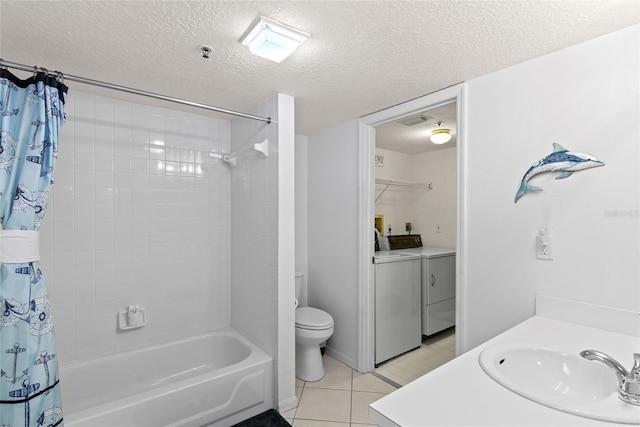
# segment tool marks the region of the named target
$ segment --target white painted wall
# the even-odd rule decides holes
[[[464,166],[459,172],[463,178],[462,220],[464,250],[458,270],[463,295],[462,338],[458,350],[464,352],[533,315],[535,294],[541,294],[638,311],[640,307],[640,167],[639,25],[465,83],[463,133],[464,147],[459,155]],[[357,128],[355,123],[349,122],[309,138],[309,270],[317,282],[309,285],[317,303],[336,314],[342,324],[333,344],[343,354],[354,354],[357,339],[356,318],[348,316],[359,306],[350,286],[341,286],[358,278],[358,264],[355,255],[359,236],[354,235],[337,245],[330,244],[330,236],[351,234],[357,209],[359,175],[351,175],[356,167]],[[514,205],[514,197],[522,177],[531,165],[551,152],[553,142],[561,143],[568,149],[590,153],[607,163],[605,167],[579,172],[567,179],[558,181],[551,176],[538,177],[535,182],[545,190],[537,194],[528,194]],[[556,261],[535,260],[535,238],[538,227],[554,225]],[[367,123],[376,123],[390,114],[384,111],[372,115]],[[393,108],[412,112],[414,101]]]
[[[391,186],[380,196],[375,204],[375,213],[384,215],[384,234],[388,234],[388,225],[392,225],[392,234],[405,234],[405,222],[412,222],[412,233],[421,235],[424,246],[451,248],[456,248],[456,202],[457,198],[456,187],[457,171],[456,147],[412,155],[376,148],[376,154],[384,155],[384,167],[375,167],[376,179],[385,179],[405,181],[416,183],[433,184],[431,191],[426,186],[411,189]],[[385,184],[376,184],[376,198],[380,195],[385,188]],[[436,232],[436,224],[440,225],[440,233]]]
[[[294,97],[278,93],[277,97],[278,159],[278,301],[278,337],[275,369],[277,376],[276,402],[281,413],[297,407],[295,369],[295,267],[295,209],[295,120]]]
[[[229,148],[229,121],[69,90],[67,120],[61,130],[59,154],[54,186],[41,232],[41,267],[48,281],[55,316],[58,353],[62,365],[203,333],[229,325],[230,176],[228,167],[217,157],[210,157],[209,152],[227,152]],[[140,304],[146,311],[147,327],[123,332],[116,329],[116,313],[125,310],[129,304]]]
[[[356,368],[357,355],[358,299],[358,280],[357,269],[359,252],[357,243],[359,174],[358,161],[358,121],[352,121],[336,127],[308,137],[308,299],[309,305],[326,311],[332,315],[335,323],[334,333],[327,344],[327,352],[348,365]]]
[[[423,153],[411,157],[412,181],[431,183],[433,187],[416,201],[414,222],[413,226],[417,233],[421,234],[424,246],[449,248],[456,249],[457,229],[457,158],[456,147]],[[436,225],[440,225],[440,233],[436,229]]]
[[[388,150],[376,147],[375,154],[383,157],[383,164],[375,167],[375,174],[377,179],[385,179],[411,181],[412,179],[412,172],[409,166],[410,160],[412,156],[407,154]]]
[[[308,233],[308,211],[307,207],[308,201],[307,165],[308,153],[308,137],[303,135],[295,135],[295,248],[296,252],[295,259],[295,265],[296,271],[302,272],[306,275],[308,267],[308,251],[307,247]]]
[[[425,192],[403,187],[389,186],[382,184],[375,184],[375,195],[377,200],[375,204],[375,215],[384,215],[384,226],[381,232],[385,235],[391,235],[405,234],[405,222],[415,222],[415,208],[418,198],[424,196]],[[383,156],[384,160],[383,165],[375,167],[375,179],[403,181],[413,181],[411,167],[411,156],[407,154],[376,148],[376,155]],[[413,233],[420,233],[414,229]],[[391,226],[391,233],[388,232]]]
[[[467,129],[466,140],[468,212],[466,256],[468,268],[464,273],[466,282],[465,349],[469,349],[532,315],[534,311],[534,298],[537,293],[637,311],[640,307],[640,214],[640,130],[640,102],[639,79],[640,26],[636,26],[467,82]],[[541,177],[534,182],[545,191],[526,195],[515,205],[514,198],[522,176],[533,163],[552,152],[552,142],[560,143],[568,149],[592,154],[606,163],[605,167],[579,172],[564,180],[554,180],[552,176]],[[538,227],[555,226],[554,248],[556,259],[552,262],[535,260],[534,243]]]

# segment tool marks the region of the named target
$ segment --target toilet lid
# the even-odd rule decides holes
[[[304,329],[327,329],[333,326],[333,318],[327,312],[311,307],[300,307],[295,310],[295,326]]]

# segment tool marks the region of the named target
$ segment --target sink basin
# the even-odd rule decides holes
[[[619,423],[640,424],[640,407],[623,402],[618,397],[618,381],[612,370],[600,363],[586,360],[577,354],[570,354],[548,349],[540,348],[530,344],[507,343],[490,346],[480,353],[479,362],[484,372],[501,385],[517,394],[542,405],[571,414],[598,420]]]

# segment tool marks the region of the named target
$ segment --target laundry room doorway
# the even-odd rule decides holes
[[[360,222],[359,227],[359,279],[358,368],[363,372],[375,371],[375,267],[374,260],[376,236],[371,228],[375,222],[380,236],[408,234],[416,234],[426,240],[425,247],[447,247],[456,251],[455,270],[455,299],[448,302],[454,306],[455,330],[452,325],[435,334],[439,341],[447,342],[450,350],[454,346],[456,356],[460,351],[460,343],[464,330],[459,326],[464,315],[464,284],[460,279],[464,263],[463,250],[464,232],[463,177],[464,155],[463,96],[464,84],[460,84],[364,117],[360,121],[360,184],[362,189],[359,201]],[[395,145],[401,141],[392,133],[408,131],[412,126],[414,133],[423,133],[423,143],[430,143],[429,137],[446,128],[454,144],[444,148],[429,147],[426,151],[435,153],[429,161],[434,162],[429,168],[433,170],[437,163],[452,175],[447,179],[431,179],[419,165],[419,159],[411,159],[416,153],[402,153]],[[378,150],[377,136],[379,132],[381,142],[389,132],[388,143],[381,143]],[[441,201],[435,201],[439,197],[450,198],[445,209]],[[400,377],[398,382],[391,377],[391,381],[401,385],[409,381]],[[435,193],[433,180],[439,182],[440,194]],[[415,374],[426,371],[429,367],[415,368]],[[407,140],[405,152],[417,149],[409,147]],[[411,169],[414,174],[406,175]]]
[[[374,338],[375,374],[397,386],[403,386],[455,358],[455,271],[457,219],[457,102],[451,102],[375,126],[375,174],[374,225],[378,243],[374,257]],[[412,262],[402,262],[409,256],[419,256],[417,278],[407,276],[406,267]],[[389,274],[390,266],[395,266],[395,274]]]

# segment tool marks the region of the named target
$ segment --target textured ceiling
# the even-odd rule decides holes
[[[0,56],[5,60],[32,65],[226,108],[245,111],[277,91],[296,97],[296,133],[309,134],[417,97],[640,22],[640,3],[636,0],[610,1],[251,1],[19,1],[1,0],[0,5]],[[252,55],[237,41],[258,15],[264,15],[313,34],[291,57],[279,64]],[[129,95],[69,82],[70,88],[128,99],[136,99]],[[200,47],[203,43],[214,48],[209,60],[201,58]]]
[[[421,112],[376,127],[376,147],[407,154],[417,154],[425,152],[451,148],[456,146],[457,137],[456,114],[456,104],[452,103]],[[450,129],[452,137],[450,141],[440,145],[432,143],[429,139],[433,130],[438,128],[437,122],[442,122],[442,128]]]

